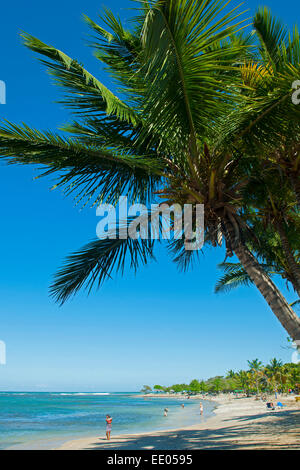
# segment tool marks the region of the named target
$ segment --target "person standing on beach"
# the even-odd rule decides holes
[[[106,434],[107,440],[110,440],[111,429],[112,425],[112,417],[111,419],[110,415],[106,415]]]
[[[200,405],[200,414],[203,415],[203,405],[201,401],[199,407]]]

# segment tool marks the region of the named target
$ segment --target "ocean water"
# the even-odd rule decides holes
[[[198,400],[177,398],[151,397],[144,398],[138,393],[38,393],[0,392],[0,449],[14,448],[19,449],[52,449],[69,440],[91,436],[105,436],[105,417],[107,413],[113,417],[112,435],[151,431],[162,429],[173,429],[199,423],[212,415],[214,407],[213,403],[203,400],[204,414],[200,416]],[[169,410],[168,417],[163,417],[163,411],[166,406]],[[180,407],[183,402],[185,407]]]

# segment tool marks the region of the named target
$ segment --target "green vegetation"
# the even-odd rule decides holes
[[[177,392],[186,392],[190,394],[200,393],[217,394],[221,392],[227,393],[230,392],[242,392],[248,395],[266,393],[287,393],[290,389],[300,393],[300,364],[290,363],[283,364],[274,357],[265,367],[258,359],[248,362],[249,369],[235,372],[233,370],[229,370],[226,376],[216,376],[205,381],[194,379],[188,384],[176,384],[169,386],[164,386],[156,385],[153,389],[161,391],[168,392],[172,391]]]
[[[300,46],[297,26],[291,32],[275,18],[267,8],[259,8],[248,29],[240,7],[231,10],[225,0],[151,0],[141,3],[129,30],[106,9],[99,25],[85,17],[95,36],[94,46],[96,59],[104,66],[122,99],[107,88],[78,62],[57,49],[28,34],[23,34],[24,43],[31,50],[43,56],[43,61],[54,80],[65,92],[62,103],[74,113],[74,120],[62,128],[63,133],[42,132],[25,125],[4,123],[0,129],[0,153],[9,163],[38,165],[44,168],[44,175],[57,175],[57,184],[67,195],[75,194],[77,203],[95,205],[101,202],[116,205],[121,195],[128,195],[128,202],[181,204],[204,204],[205,245],[215,247],[223,245],[227,257],[236,257],[233,263],[224,262],[225,275],[216,286],[218,291],[241,284],[254,284],[291,338],[300,341],[300,319],[274,283],[282,277],[294,291],[298,299],[300,295],[299,249],[300,245],[300,154],[300,107],[291,100],[295,91],[293,84],[300,76]],[[57,301],[64,302],[81,288],[98,286],[129,265],[135,270],[154,258],[154,240],[125,238],[116,239],[96,239],[68,258],[52,284],[51,292]],[[198,260],[199,251],[187,251],[185,238],[167,242],[169,254],[180,269],[187,270]],[[213,387],[217,390],[222,386],[222,379],[215,378]]]

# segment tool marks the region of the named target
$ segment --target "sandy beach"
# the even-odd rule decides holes
[[[112,439],[108,441],[102,436],[78,439],[67,442],[55,450],[166,450],[203,449],[254,450],[260,449],[279,450],[300,450],[300,404],[295,402],[295,397],[279,397],[280,401],[285,405],[283,410],[267,411],[265,403],[254,398],[230,398],[223,396],[214,400],[216,404],[215,415],[206,421],[186,428],[140,434],[112,435]]]

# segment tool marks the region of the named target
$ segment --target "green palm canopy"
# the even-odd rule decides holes
[[[254,19],[252,31],[248,34],[242,31],[248,24],[239,7],[231,9],[224,0],[160,0],[141,2],[131,28],[127,30],[109,10],[105,10],[99,25],[87,17],[84,18],[93,30],[95,55],[109,74],[115,85],[117,95],[88,72],[80,63],[59,50],[28,34],[22,34],[26,46],[43,57],[42,62],[55,82],[63,91],[62,103],[74,114],[74,121],[57,133],[35,130],[26,125],[3,124],[0,130],[0,153],[9,163],[43,165],[44,175],[57,174],[57,187],[74,196],[79,204],[117,203],[120,195],[127,195],[130,202],[152,203],[158,201],[173,204],[205,204],[205,241],[215,246],[225,241],[227,256],[236,255],[247,274],[265,298],[280,321],[294,339],[300,337],[300,321],[250,250],[255,238],[248,210],[249,204],[256,211],[260,208],[257,201],[249,199],[249,191],[262,167],[267,168],[265,178],[273,171],[284,173],[294,206],[297,207],[299,164],[299,108],[291,102],[292,82],[300,76],[298,29],[291,34],[275,20],[267,9],[260,9]],[[63,302],[85,285],[89,290],[95,284],[99,285],[114,272],[124,269],[128,259],[134,269],[154,257],[154,243],[150,239],[95,240],[68,258],[54,280],[50,291],[58,301]],[[186,270],[198,254],[187,250],[184,239],[169,242],[171,258]]]

